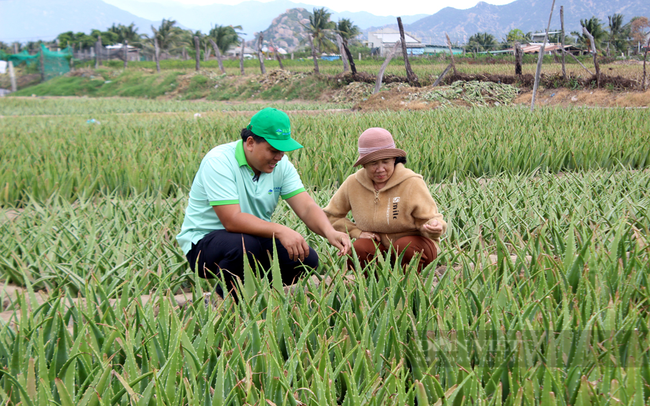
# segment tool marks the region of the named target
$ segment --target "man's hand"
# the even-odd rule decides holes
[[[362,232],[361,233],[358,238],[362,238],[375,240],[375,241],[379,242],[381,239],[379,235],[375,233],[369,232],[364,232],[366,231]]]
[[[301,234],[287,227],[283,226],[281,231],[275,235],[285,248],[286,249],[291,260],[296,261],[303,261],[309,255],[310,251],[309,246]]]
[[[429,222],[425,223],[422,227],[422,231],[424,231],[433,234],[441,234],[443,230],[442,223],[436,220],[430,220]]]
[[[336,254],[339,256],[351,254],[351,242],[349,236],[345,233],[333,230],[325,236],[327,238],[330,244],[334,245],[340,251]]]

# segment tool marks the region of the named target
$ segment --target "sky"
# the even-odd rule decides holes
[[[349,11],[353,12],[364,11],[380,16],[397,15],[433,14],[445,7],[450,6],[459,9],[466,9],[474,6],[480,1],[476,0],[456,0],[452,2],[447,0],[409,1],[404,2],[383,0],[304,0],[300,2],[322,6],[337,12]],[[164,0],[140,0],[144,2],[157,2],[163,4],[173,2],[188,5],[228,4],[233,5],[245,1],[243,0]],[[488,0],[487,2],[494,5],[501,5],[510,3],[515,0]],[[272,0],[257,0],[265,2]]]

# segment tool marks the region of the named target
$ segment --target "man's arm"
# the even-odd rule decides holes
[[[272,222],[268,222],[248,213],[242,213],[239,204],[233,204],[229,205],[223,205],[213,206],[213,208],[227,232],[248,234],[266,238],[277,238],[287,250],[291,259],[303,261],[309,254],[309,246],[301,235],[297,232],[288,227]]]
[[[351,243],[347,234],[335,230],[327,218],[326,214],[323,211],[315,202],[307,192],[302,192],[286,200],[289,205],[301,220],[306,224],[309,229],[322,236],[328,239],[330,243],[339,249],[339,256],[350,253]]]

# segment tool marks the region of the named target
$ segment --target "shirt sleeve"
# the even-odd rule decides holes
[[[350,200],[348,195],[349,177],[339,188],[331,199],[324,211],[328,219],[335,230],[348,233],[351,238],[358,238],[361,233],[361,231],[354,222],[350,221],[347,217],[348,212],[351,210]]]
[[[443,216],[438,212],[438,208],[425,183],[421,178],[409,180],[412,184],[409,198],[416,202],[417,202],[412,212],[417,229],[425,236],[435,240],[439,239],[441,235],[445,233],[447,229],[447,223],[443,220]],[[441,223],[442,227],[442,233],[431,233],[421,230],[424,224],[432,222],[434,219]]]
[[[287,160],[283,168],[283,177],[281,195],[282,199],[285,200],[290,198],[306,190],[295,168],[286,156],[282,158]]]
[[[212,158],[207,160],[201,173],[201,180],[203,184],[208,202],[212,206],[235,204],[239,204],[239,197],[236,182],[236,177],[232,170],[221,162],[216,158]]]

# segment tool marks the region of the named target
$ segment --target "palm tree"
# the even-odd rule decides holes
[[[218,47],[221,53],[224,54],[229,50],[231,46],[240,44],[240,38],[241,33],[237,31],[242,29],[241,25],[234,26],[230,25],[229,26],[217,25],[209,31],[208,36],[214,40]]]
[[[581,26],[583,27],[593,36],[595,44],[596,49],[601,48],[602,41],[606,38],[607,34],[603,29],[600,20],[594,16],[588,20],[580,20]],[[587,49],[591,49],[591,44],[589,39],[583,33],[574,31],[570,33],[577,37],[577,44],[581,45]]]
[[[341,35],[342,38],[346,44],[349,40],[353,39],[358,36],[361,32],[358,26],[353,23],[350,19],[345,19],[345,18],[338,21],[335,28],[337,33]]]
[[[497,43],[494,36],[490,34],[486,33],[476,33],[470,37],[467,46],[469,50],[487,51],[495,49]]]
[[[335,23],[330,21],[331,12],[330,14],[325,7],[313,9],[313,13],[309,17],[309,22],[307,25],[303,25],[306,29],[308,33],[312,36],[315,47],[319,54],[322,52],[323,48],[330,48],[334,49],[336,48],[330,38],[332,32],[336,27]]]
[[[629,26],[623,24],[624,15],[620,14],[615,14],[611,16],[608,16],[609,24],[609,42],[608,47],[612,46],[616,51],[621,52],[625,51],[626,45],[626,40],[629,35]]]
[[[152,45],[154,37],[157,40],[158,46],[161,51],[169,53],[170,51],[174,50],[181,44],[183,36],[183,30],[176,26],[176,21],[163,19],[157,30],[155,27],[151,26],[153,33],[153,37],[145,36]]]
[[[126,40],[132,46],[139,45],[142,37],[138,32],[138,28],[132,22],[130,25],[126,26],[122,24],[118,24],[117,26],[114,24],[107,30],[116,34],[118,38],[118,42],[124,44]]]

